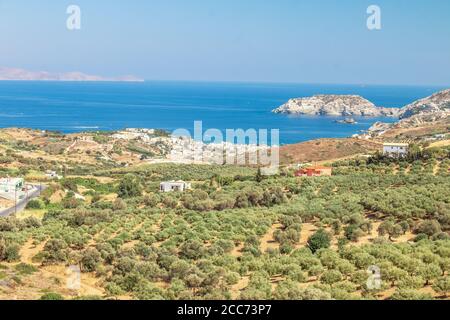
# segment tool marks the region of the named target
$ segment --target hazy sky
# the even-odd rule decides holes
[[[260,81],[280,82],[450,85],[450,1],[444,0],[180,0],[0,0],[0,66],[14,67],[55,72],[78,71],[106,76],[130,74],[153,80]],[[71,3],[81,7],[81,30],[69,31],[66,27],[66,9]],[[368,5],[377,4],[381,9],[382,30],[369,31],[366,25]]]

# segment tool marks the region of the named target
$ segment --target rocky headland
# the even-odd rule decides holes
[[[400,109],[399,118],[401,120],[396,123],[390,124],[379,122],[375,123],[369,130],[369,132],[374,133],[383,134],[389,130],[402,128],[403,129],[415,128],[426,125],[431,125],[434,123],[444,124],[446,123],[450,125],[450,88],[436,93],[430,96],[412,103]]]
[[[388,134],[392,131],[415,129],[422,127],[429,127],[435,124],[441,127],[446,124],[450,126],[450,89],[446,89],[430,96],[416,101],[401,108],[388,108],[378,107],[363,97],[355,95],[317,95],[312,97],[292,99],[273,111],[274,113],[300,115],[356,116],[377,117],[396,117],[400,121],[393,123],[376,122],[368,131],[368,135],[373,137]]]
[[[357,95],[317,95],[312,97],[291,99],[285,104],[272,111],[275,113],[301,115],[318,115],[341,116],[356,116],[379,117],[383,116],[390,117],[399,117],[400,113],[400,109],[396,108],[392,108],[376,107],[373,103],[362,97]]]

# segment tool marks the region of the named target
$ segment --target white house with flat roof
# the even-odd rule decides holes
[[[17,192],[21,192],[25,187],[25,183],[23,178],[1,178],[0,181],[0,197],[10,200],[14,200],[17,196]]]
[[[24,180],[23,178],[1,178],[0,181],[0,193],[5,193],[14,192],[14,191],[23,189],[25,185]]]
[[[393,157],[403,157],[407,156],[409,149],[409,144],[405,143],[384,143],[383,146],[383,155]]]
[[[167,181],[165,182],[161,182],[160,185],[160,192],[183,192],[187,190],[191,189],[191,184],[183,181]]]

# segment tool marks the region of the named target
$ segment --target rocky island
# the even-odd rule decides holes
[[[355,119],[351,118],[347,118],[343,120],[335,120],[335,123],[346,124],[356,124],[358,123]]]
[[[274,110],[273,110],[274,113],[303,115],[318,115],[341,116],[357,116],[378,117],[382,116],[393,117],[398,117],[400,114],[400,109],[396,108],[392,108],[376,107],[373,103],[362,97],[357,95],[317,95],[312,97],[291,99],[285,104]]]

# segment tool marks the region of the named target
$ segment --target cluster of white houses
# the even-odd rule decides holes
[[[405,157],[408,155],[409,149],[409,144],[405,143],[384,143],[383,146],[383,155],[391,157],[395,157],[400,158]]]
[[[259,151],[263,154],[267,154],[270,147],[266,145],[246,144],[237,144],[225,141],[215,143],[206,143],[202,141],[197,141],[188,137],[172,137],[171,140],[172,149],[169,156],[169,159],[174,162],[189,163],[194,163],[223,164],[228,159],[240,160],[242,164],[246,163],[246,155],[256,155]]]
[[[113,138],[117,139],[126,140],[130,140],[139,139],[146,142],[151,141],[151,136],[154,135],[155,131],[154,129],[142,129],[132,128],[128,128],[123,131],[121,131],[112,135]]]

